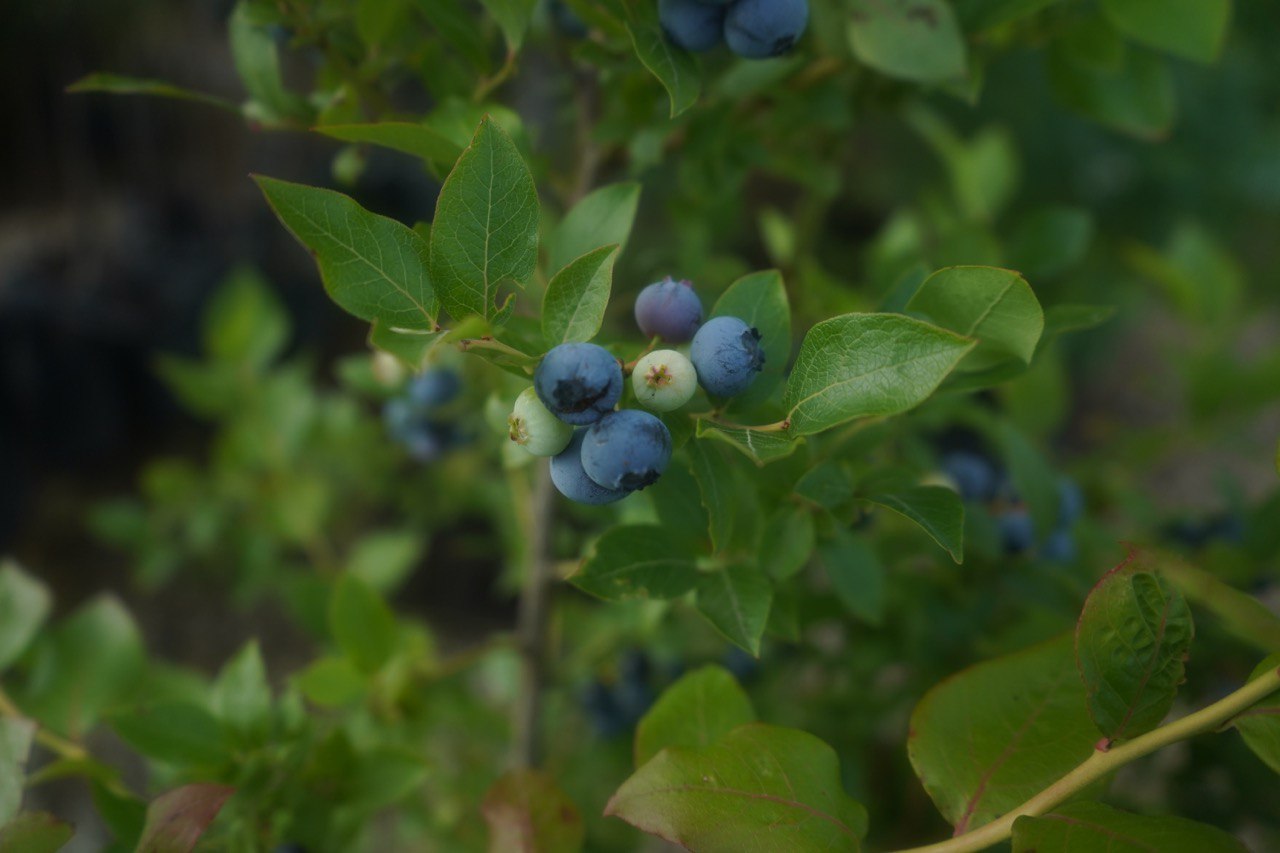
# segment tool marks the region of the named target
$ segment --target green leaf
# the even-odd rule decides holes
[[[1205,63],[1211,62],[1219,56],[1228,31],[1231,15],[1231,0],[1101,0],[1102,11],[1115,27],[1134,41],[1189,59]]]
[[[23,813],[0,827],[0,850],[13,851],[17,853],[54,853],[62,848],[74,835],[73,827],[44,812]]]
[[[796,483],[793,490],[796,496],[807,500],[831,512],[841,512],[855,497],[855,487],[846,467],[838,463],[831,463],[810,468]]]
[[[866,500],[895,511],[918,525],[959,564],[963,561],[964,507],[960,497],[951,489],[939,486],[915,486],[895,492],[879,493],[867,496]]]
[[[848,38],[854,54],[860,61],[888,75],[921,83],[937,83],[963,77],[966,73],[966,46],[950,5],[943,0],[855,0],[848,28]]]
[[[618,245],[609,245],[592,251],[578,258],[554,275],[548,285],[543,299],[542,320],[543,337],[548,347],[553,347],[562,343],[590,341],[600,329],[611,293],[613,269],[619,250]]]
[[[404,747],[379,747],[360,754],[352,769],[349,784],[353,796],[348,805],[356,814],[370,818],[376,813],[403,801],[420,791],[429,773],[425,758],[417,751]]]
[[[718,570],[701,573],[697,580],[696,608],[724,637],[757,657],[773,597],[772,585],[763,570],[752,564],[735,563]]]
[[[727,548],[733,536],[738,496],[732,467],[717,446],[695,441],[685,446],[691,465],[691,470],[698,485],[702,505],[708,514],[709,532],[714,552],[719,552]]]
[[[519,51],[536,5],[536,0],[481,0],[501,28],[510,51]]]
[[[410,122],[378,122],[351,124],[327,125],[314,128],[317,132],[335,139],[353,143],[369,143],[401,152],[421,159],[427,163],[446,171],[452,168],[464,149],[452,140],[426,125]]]
[[[883,622],[886,580],[884,567],[873,549],[860,537],[855,536],[842,529],[838,529],[833,539],[821,545],[816,551],[815,560],[824,569],[839,599],[853,615],[876,627]]]
[[[233,62],[239,77],[252,99],[245,109],[247,117],[269,124],[308,123],[313,112],[305,99],[287,90],[281,72],[277,47],[273,35],[265,28],[254,23],[247,0],[241,0],[234,9],[228,22],[228,33]]]
[[[386,593],[398,587],[419,563],[426,549],[426,542],[422,536],[409,530],[390,530],[370,533],[355,543],[348,558],[347,571],[381,593]]]
[[[1172,76],[1165,61],[1151,53],[1131,45],[1126,47],[1115,68],[1100,67],[1097,63],[1087,63],[1069,55],[1065,47],[1056,45],[1050,57],[1050,79],[1057,97],[1067,106],[1102,124],[1143,139],[1163,138],[1173,124],[1176,111],[1176,96]]]
[[[749,408],[768,398],[784,378],[792,347],[790,309],[785,288],[781,274],[776,269],[749,274],[735,281],[717,300],[711,311],[711,317],[730,316],[740,318],[761,333],[761,346],[766,358],[763,369],[746,392],[734,400],[734,408]]]
[[[1231,723],[1240,733],[1248,747],[1275,772],[1280,774],[1280,691],[1274,693],[1235,718]],[[1267,672],[1280,668],[1280,654],[1273,654],[1260,663],[1250,676],[1250,681]]]
[[[1055,336],[1071,332],[1084,331],[1103,325],[1116,314],[1115,306],[1107,306],[1076,304],[1060,304],[1049,307],[1045,312],[1045,332],[1043,338],[1047,340]]]
[[[990,267],[962,266],[938,270],[926,280],[908,303],[907,310],[921,313],[940,326],[978,340],[978,345],[966,360],[966,367],[979,369],[990,366],[1010,355],[1030,364],[1044,327],[1044,315],[1039,303],[1027,282],[1017,272]]]
[[[172,790],[158,797],[149,804],[146,814],[146,823],[136,853],[189,853],[221,810],[227,799],[234,793],[235,788],[209,783],[194,783]]]
[[[635,767],[640,768],[662,750],[669,747],[706,748],[739,726],[757,720],[749,698],[729,672],[718,665],[707,665],[684,675],[664,691],[636,727],[634,750]]]
[[[680,596],[694,588],[698,575],[691,554],[668,536],[662,527],[646,525],[613,527],[597,540],[591,553],[578,572],[569,578],[570,582],[583,591],[607,600],[638,598],[670,599]]]
[[[1087,694],[1089,711],[1102,734],[1112,741],[1135,737],[1154,729],[1169,711],[1185,674],[1184,662],[1195,633],[1190,608],[1179,592],[1162,576],[1134,569],[1132,556],[1106,574],[1090,592],[1076,627],[1076,657]]]
[[[263,661],[257,641],[252,639],[221,670],[213,685],[211,696],[211,709],[227,729],[253,743],[264,741],[270,730],[272,710],[272,695]]]
[[[884,314],[845,314],[816,324],[806,335],[786,388],[786,404],[791,435],[813,434],[855,418],[896,414],[910,409],[927,398],[975,345],[972,341],[938,327],[900,315]]]
[[[606,805],[605,814],[619,817],[639,829],[692,850],[785,851],[800,853],[834,850],[857,851],[867,826],[866,810],[843,792],[837,754],[826,744],[807,732],[755,723],[740,726],[706,748],[694,749],[675,746],[662,750],[623,784]]]
[[[582,848],[585,832],[582,817],[575,805],[549,775],[537,769],[509,770],[486,793],[480,810],[489,828],[489,850],[536,851],[540,853],[572,853]]]
[[[576,259],[600,247],[615,245],[625,249],[636,215],[641,191],[640,183],[626,182],[599,187],[578,201],[559,224],[549,234],[545,242],[549,270],[559,271]]]
[[[633,23],[627,25],[634,49],[641,62],[659,81],[667,91],[670,99],[670,117],[674,118],[693,106],[697,102],[701,88],[701,78],[698,63],[690,53],[672,44],[667,40],[659,27],[647,24]]]
[[[397,632],[394,614],[380,596],[365,581],[346,572],[336,583],[330,598],[328,617],[330,631],[341,649],[358,669],[366,673],[376,672],[390,657],[396,648]]]
[[[364,43],[374,48],[378,47],[396,32],[397,28],[403,26],[409,7],[408,0],[357,0],[354,15],[357,32]]]
[[[1086,209],[1063,206],[1046,206],[1035,210],[1020,219],[1014,230],[1009,251],[1012,265],[1027,275],[1048,277],[1058,275],[1077,265],[1084,257],[1094,236],[1094,222]]]
[[[29,680],[18,702],[25,711],[51,729],[76,739],[92,728],[102,710],[132,695],[142,673],[143,650],[141,637],[130,615],[115,597],[103,596],[93,600],[53,627],[34,647]]]
[[[475,313],[488,321],[498,316],[502,307],[497,304],[498,288],[507,283],[522,288],[533,274],[537,260],[539,205],[534,181],[528,167],[506,132],[487,115],[481,122],[469,147],[462,153],[439,194],[431,239],[431,271],[445,308],[458,320]]]
[[[215,293],[206,307],[203,319],[203,338],[206,351],[213,358],[234,363],[243,363],[255,368],[266,367],[281,353],[288,342],[290,323],[287,311],[266,280],[253,269],[241,268],[233,272]]]
[[[1012,423],[1002,422],[996,426],[994,437],[1001,450],[1001,455],[1009,470],[1009,476],[1017,494],[1026,505],[1032,517],[1037,538],[1046,538],[1058,524],[1060,495],[1059,476],[1038,448]]]
[[[333,191],[257,176],[255,180],[282,223],[315,257],[326,291],[338,306],[360,319],[406,329],[433,330],[438,309],[435,293],[428,275],[428,246],[415,232],[394,220],[371,213],[346,196]]]
[[[759,563],[777,583],[792,577],[804,567],[813,551],[815,538],[815,526],[812,514],[804,508],[787,508],[783,507],[768,521],[762,536]]]
[[[912,713],[907,751],[917,776],[945,818],[956,827],[956,835],[985,824],[1016,807],[1091,756],[1098,735],[1086,711],[1085,693],[1075,668],[1069,634],[1021,652],[974,666],[933,687]]]
[[[448,334],[447,330],[430,331],[399,329],[388,326],[383,321],[375,319],[371,326],[368,340],[370,345],[389,353],[397,358],[413,371],[420,371],[425,368],[431,354],[437,345],[443,342]]]
[[[972,32],[989,30],[1034,14],[1061,0],[964,0],[957,4],[956,11],[965,30]]]
[[[52,602],[50,593],[43,583],[24,571],[14,561],[2,561],[0,565],[0,671],[4,670],[18,658],[28,646],[49,615]]]
[[[37,728],[34,721],[0,716],[0,825],[5,824],[18,813],[22,798],[25,768]]]
[[[146,824],[147,804],[140,799],[131,795],[118,793],[101,781],[95,779],[91,783],[91,793],[94,807],[114,836],[121,850],[134,850]]]
[[[770,462],[790,456],[803,442],[789,437],[785,432],[765,431],[727,426],[703,419],[698,419],[696,429],[696,437],[709,439],[727,444],[745,455],[758,465],[762,466]]]
[[[116,74],[99,72],[89,74],[67,87],[66,91],[70,93],[84,93],[97,92],[121,95],[141,95],[197,102],[234,112],[239,114],[239,107],[227,100],[206,93],[196,92],[179,87],[165,81],[133,77]]]
[[[1068,803],[1043,816],[1018,818],[1013,825],[1013,853],[1075,853],[1079,851],[1104,850],[1108,853],[1207,853],[1247,853],[1247,848],[1235,837],[1215,827],[1175,816],[1144,816],[1128,813],[1101,803],[1083,801]]]
[[[181,765],[218,766],[228,759],[228,747],[217,719],[203,708],[189,702],[164,702],[115,714],[110,719],[111,725],[120,737],[144,755],[157,761]]]
[[[298,688],[307,699],[319,705],[333,707],[345,705],[358,699],[365,693],[367,686],[365,679],[347,657],[334,657],[317,660],[295,676]]]

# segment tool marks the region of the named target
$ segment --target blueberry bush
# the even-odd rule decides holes
[[[366,327],[368,347],[329,366],[288,350],[292,321],[267,280],[247,269],[232,274],[207,307],[200,358],[161,357],[159,371],[176,398],[211,430],[207,459],[155,458],[140,475],[138,494],[102,502],[89,524],[130,558],[143,590],[203,576],[237,602],[278,601],[312,648],[307,661],[287,661],[253,638],[215,674],[194,671],[149,648],[129,612],[109,595],[58,616],[37,568],[0,568],[0,850],[55,851],[73,837],[68,817],[24,807],[24,793],[68,776],[82,781],[116,850],[650,850],[656,837],[692,850],[1225,851],[1280,848],[1280,627],[1274,570],[1280,554],[1277,436],[1242,429],[1279,396],[1274,290],[1275,228],[1280,226],[1280,123],[1262,105],[1280,96],[1272,11],[1219,0],[238,0],[226,26],[242,100],[121,74],[91,74],[70,89],[197,101],[241,116],[250,131],[309,133],[332,141],[334,189],[257,173],[262,199],[312,259],[331,302]],[[502,567],[494,587],[519,600],[515,626],[458,632],[467,615],[414,610],[407,592],[418,574],[459,578],[480,563]],[[1191,515],[1162,508],[1155,471],[1214,444],[1244,449],[1257,487],[1222,477],[1224,504]],[[397,221],[357,202],[366,164],[385,155],[439,186],[431,221]],[[1165,359],[1182,389],[1175,414],[1128,431],[1110,417]],[[1158,355],[1125,348],[1151,326],[1164,331]]]

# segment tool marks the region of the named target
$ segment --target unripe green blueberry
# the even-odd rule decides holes
[[[684,405],[693,395],[697,387],[697,373],[689,359],[675,350],[657,350],[646,355],[637,361],[632,374],[632,386],[639,403],[650,410],[662,412],[672,411]]]
[[[540,401],[534,388],[530,387],[520,394],[508,419],[509,435],[511,440],[534,456],[553,456],[564,450],[573,435],[573,427],[557,418]]]

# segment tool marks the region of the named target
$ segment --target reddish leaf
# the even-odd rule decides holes
[[[188,853],[218,814],[226,801],[234,792],[234,788],[210,783],[196,783],[172,790],[155,799],[148,808],[145,828],[137,849],[138,853]]]

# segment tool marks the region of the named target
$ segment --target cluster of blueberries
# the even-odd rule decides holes
[[[427,370],[411,379],[400,394],[384,403],[383,420],[389,435],[415,459],[421,462],[435,461],[449,451],[467,442],[467,436],[460,430],[453,417],[443,410],[459,397],[463,385],[458,374],[452,370],[437,367]]]
[[[657,697],[652,685],[652,667],[648,656],[639,651],[627,651],[618,663],[618,679],[611,684],[599,679],[590,682],[580,693],[579,700],[591,727],[599,736],[607,738],[617,736],[629,731],[635,726],[652,705]]]
[[[808,0],[659,0],[659,20],[668,40],[689,51],[707,51],[724,42],[732,52],[745,58],[762,59],[782,55],[795,44],[806,28],[809,14]]]
[[[966,450],[956,450],[945,453],[941,460],[942,470],[954,484],[963,500],[986,505],[995,516],[1005,553],[1022,554],[1037,547],[1033,521],[1026,506],[1017,496],[1004,471],[990,458],[980,453]],[[1038,546],[1038,553],[1043,559],[1053,562],[1070,562],[1076,555],[1075,540],[1071,528],[1084,510],[1083,496],[1077,484],[1065,477],[1059,481],[1059,510],[1056,527]]]
[[[552,348],[543,358],[534,373],[534,384],[519,396],[508,419],[509,438],[535,456],[551,456],[551,480],[561,493],[574,501],[594,505],[608,504],[656,482],[671,458],[672,438],[666,425],[652,413],[636,409],[615,410],[624,390],[623,364],[603,347],[588,343],[565,343]],[[643,335],[670,343],[691,342],[689,357],[670,348],[646,353],[631,366],[631,385],[638,404],[657,412],[674,411],[690,400],[699,384],[713,397],[726,398],[743,393],[765,364],[760,332],[737,317],[721,316],[702,323],[702,305],[689,282],[668,278],[644,288],[635,304],[635,317]]]

